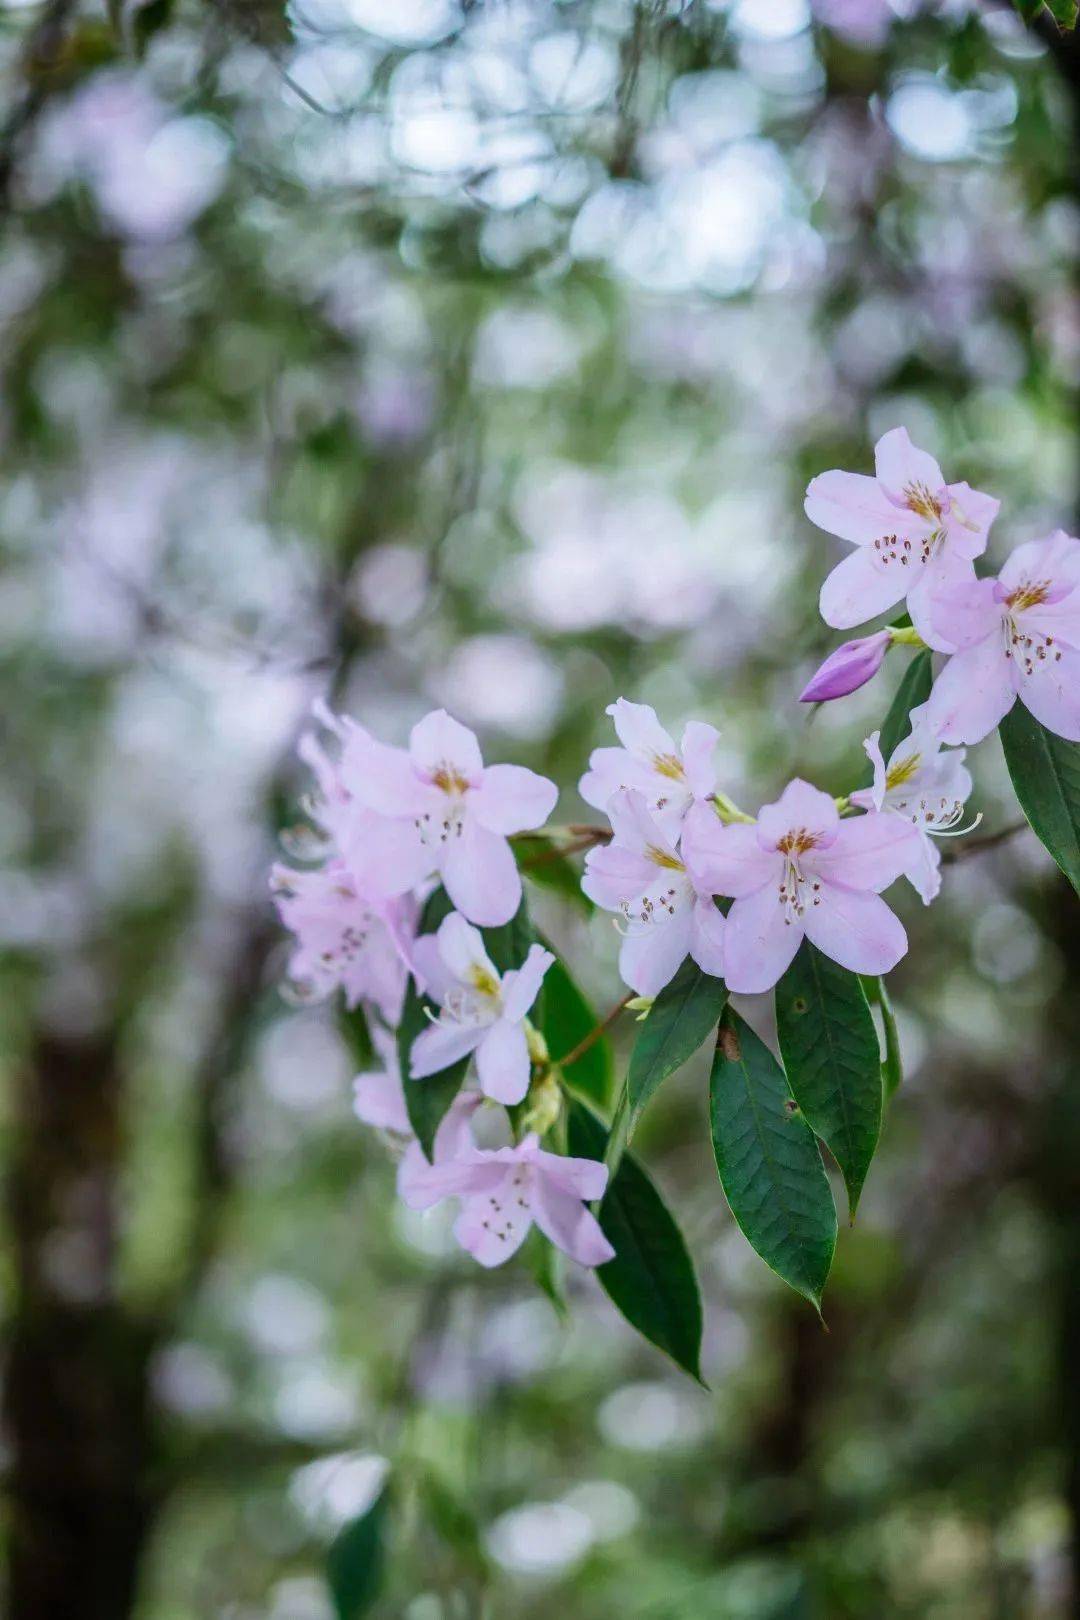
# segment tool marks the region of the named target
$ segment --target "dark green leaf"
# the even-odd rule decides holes
[[[627,1081],[629,1113],[628,1136],[632,1133],[650,1099],[662,1082],[693,1055],[716,1026],[727,1000],[727,989],[722,980],[706,974],[688,957],[670,983],[659,993],[640,1030],[631,1055]]]
[[[348,1048],[351,1060],[357,1071],[369,1070],[374,1064],[376,1059],[367,1018],[362,1006],[350,1008],[341,1005],[339,1012],[339,1029]]]
[[[701,1300],[691,1260],[676,1223],[645,1171],[631,1156],[624,1156],[601,1204],[597,1218],[616,1251],[615,1258],[596,1270],[601,1284],[628,1322],[698,1381],[702,1326]],[[585,1105],[571,1102],[568,1119],[570,1155],[603,1160],[607,1139],[606,1128]]]
[[[397,1037],[398,1055],[408,1116],[413,1130],[426,1156],[431,1160],[435,1136],[441,1122],[461,1087],[469,1062],[467,1057],[440,1073],[418,1080],[410,1079],[410,1055],[413,1041],[426,1028],[438,1009],[428,998],[421,996],[410,978],[406,993]],[[434,932],[453,907],[444,890],[440,887],[426,901],[418,930],[422,934]]]
[[[831,1267],[837,1232],[836,1215],[817,1140],[794,1103],[782,1068],[764,1044],[729,1007],[723,1017],[711,1075],[710,1100],[712,1139],[719,1175],[731,1212],[756,1252],[781,1278],[820,1309],[821,1294]]]
[[[882,1065],[882,1075],[885,1098],[891,1098],[901,1083],[903,1077],[902,1058],[897,1025],[891,999],[884,980],[879,980],[878,1004],[881,1011],[885,1041],[885,1053]]]
[[[329,1548],[326,1567],[327,1578],[338,1620],[357,1620],[369,1611],[376,1600],[382,1583],[385,1555],[384,1539],[388,1493],[384,1490],[367,1512],[348,1522],[341,1530]]]
[[[481,930],[489,956],[500,974],[520,968],[536,938],[530,918],[527,901],[523,893],[517,912],[512,919],[504,925]]]
[[[545,976],[539,1022],[553,1062],[572,1051],[597,1025],[597,1016],[561,961],[557,958]],[[605,1034],[594,1042],[585,1053],[564,1071],[565,1078],[576,1090],[605,1107],[610,1097],[614,1071],[614,1059],[610,1041]]]
[[[904,674],[881,728],[879,745],[886,764],[897,746],[904,741],[910,730],[910,715],[912,710],[928,700],[932,683],[932,665],[930,649],[921,649],[913,658]]]
[[[565,1320],[569,1314],[564,1288],[562,1265],[562,1254],[535,1225],[524,1242],[522,1254],[526,1264],[538,1286],[550,1301],[559,1317]]]
[[[882,1071],[879,1042],[870,1007],[858,976],[830,960],[805,939],[793,962],[776,987],[775,999],[779,1044],[791,1091],[808,1124],[830,1149],[844,1177],[852,1218],[880,1135],[882,1106]]]
[[[1010,777],[1021,808],[1031,827],[1078,893],[1080,893],[1080,744],[1069,742],[1041,726],[1019,701],[1000,723],[1000,733]]]

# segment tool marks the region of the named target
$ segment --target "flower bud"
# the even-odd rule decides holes
[[[800,702],[822,702],[848,695],[868,682],[880,669],[892,640],[891,630],[885,629],[871,635],[845,643],[827,657],[800,695]]]

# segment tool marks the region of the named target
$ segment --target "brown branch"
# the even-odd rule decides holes
[[[634,997],[635,993],[630,991],[610,1009],[603,1019],[564,1056],[555,1063],[553,1067],[565,1069],[569,1067],[587,1053],[596,1043]]]
[[[1009,825],[991,834],[968,840],[942,853],[942,864],[952,864],[973,855],[981,854],[1002,845],[1018,834],[1028,830],[1028,823],[1024,820]]]
[[[13,106],[0,131],[0,217],[8,211],[17,164],[23,143],[54,89],[57,73],[67,45],[69,33],[77,8],[77,0],[50,0],[37,24],[28,35],[21,55],[20,68],[25,84],[24,94]]]

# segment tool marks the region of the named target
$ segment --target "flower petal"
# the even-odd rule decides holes
[[[616,843],[590,850],[586,857],[585,870],[581,885],[584,893],[597,905],[608,910],[618,910],[624,900],[631,900],[644,892],[655,877],[656,867],[642,854]]]
[[[920,836],[910,821],[892,813],[873,810],[865,814],[841,821],[834,841],[828,849],[810,851],[804,858],[805,871],[818,874],[825,883],[841,883],[850,889],[879,892],[896,880],[910,865]]]
[[[1027,542],[1015,548],[1000,571],[1000,581],[1010,590],[1029,580],[1046,579],[1056,587],[1068,586],[1074,588],[1080,585],[1080,541],[1060,529],[1043,539]]]
[[[411,1159],[409,1173],[404,1176],[399,1175],[398,1190],[407,1207],[419,1210],[427,1209],[449,1197],[469,1197],[487,1195],[502,1184],[507,1174],[505,1165],[490,1161],[492,1157],[474,1148],[458,1158],[432,1163],[425,1161],[420,1145],[415,1143],[415,1155],[411,1147],[406,1157]]]
[[[519,970],[511,970],[504,975],[502,983],[503,1016],[513,1021],[521,1021],[532,1007],[539,993],[544,976],[555,960],[553,954],[538,944],[532,944],[529,949],[525,961]]]
[[[819,598],[819,610],[825,622],[837,629],[852,628],[889,609],[902,599],[918,577],[920,566],[917,562],[904,568],[894,561],[884,565],[881,554],[872,547],[860,549],[847,557],[832,570],[822,585]]]
[[[467,811],[463,820],[461,835],[451,839],[444,848],[441,869],[444,884],[455,906],[471,921],[483,927],[500,925],[511,920],[521,901],[521,881],[512,851],[506,839],[486,829]]]
[[[553,1154],[536,1147],[529,1156],[535,1168],[534,1184],[543,1182],[553,1185],[566,1194],[581,1200],[592,1202],[602,1197],[607,1187],[609,1171],[603,1163],[591,1159]]]
[[[909,601],[913,620],[921,637],[937,651],[952,653],[974,646],[996,631],[1002,620],[1001,607],[995,596],[995,582],[990,579],[978,580],[970,564],[940,564],[935,561],[927,570],[925,584],[911,594]]]
[[[941,887],[940,853],[929,836],[920,830],[918,852],[914,853],[910,864],[905,870],[905,875],[927,906],[938,896]]]
[[[803,919],[806,935],[817,948],[844,967],[858,973],[877,975],[890,971],[907,951],[907,937],[900,920],[875,893],[859,892],[827,881],[815,897],[816,904],[808,905]]]
[[[935,682],[927,704],[927,720],[945,743],[976,743],[994,729],[1012,706],[1015,696],[1012,675],[1012,659],[1006,658],[1002,641],[995,633],[983,641],[952,656]]]
[[[949,549],[957,556],[971,559],[985,552],[989,531],[1000,509],[1000,500],[973,489],[965,481],[947,486],[950,503],[947,525]]]
[[[459,1244],[483,1266],[491,1268],[502,1264],[518,1250],[530,1230],[533,1218],[529,1199],[522,1196],[522,1188],[514,1183],[519,1171],[504,1168],[501,1181],[489,1192],[465,1202],[454,1227],[454,1235]]]
[[[674,856],[674,846],[649,811],[645,798],[640,792],[625,790],[615,794],[606,809],[614,832],[615,841],[620,845],[641,854],[651,850],[659,850],[670,856]]]
[[[530,1063],[527,1039],[521,1022],[502,1018],[486,1030],[477,1049],[477,1075],[484,1094],[503,1104],[512,1105],[521,1101],[528,1089],[530,1074]]]
[[[499,985],[499,973],[488,956],[482,935],[459,913],[451,912],[441,921],[436,936],[441,960],[455,980],[474,989],[481,988],[477,980]]]
[[[940,468],[935,459],[912,444],[906,428],[897,427],[884,435],[875,446],[875,471],[878,482],[889,497],[901,504],[906,503],[907,493],[912,486],[924,488],[931,496],[938,496],[944,489],[944,479]]]
[[[799,920],[789,921],[777,887],[771,883],[752,894],[735,900],[727,917],[724,939],[724,977],[730,990],[735,993],[756,993],[770,989],[780,978],[795,956],[803,937],[803,928]]]
[[[420,1081],[449,1067],[474,1050],[485,1036],[487,1025],[465,1025],[449,1019],[441,1019],[432,1023],[414,1039],[410,1053],[410,1076],[413,1081]]]
[[[1068,646],[1052,649],[1058,656],[1050,656],[1042,663],[1035,663],[1033,675],[1022,674],[1019,683],[1019,697],[1039,722],[1049,730],[1073,742],[1080,742],[1080,653]]]
[[[444,709],[431,712],[414,726],[410,734],[409,752],[414,768],[429,780],[439,772],[448,769],[470,785],[478,784],[483,770],[482,758],[476,735],[450,716]]]
[[[724,969],[723,946],[726,923],[725,918],[710,898],[699,898],[694,905],[690,954],[697,965],[703,972],[722,978]]]
[[[339,834],[341,852],[346,865],[361,890],[372,897],[394,898],[406,893],[424,881],[434,870],[434,855],[424,844],[412,819],[394,818],[366,811],[354,811]]]
[[[525,767],[504,764],[487,767],[483,772],[479,785],[469,793],[469,811],[492,832],[507,835],[540,827],[548,820],[558,799],[558,790],[554,783]]]
[[[651,767],[624,748],[605,747],[594,749],[590,755],[589,768],[579,781],[578,790],[584,801],[592,807],[605,811],[611,798],[621,789],[634,788],[647,796],[655,792],[657,779]]]
[[[605,710],[613,719],[616,733],[624,747],[651,765],[656,757],[671,756],[677,758],[674,742],[668,732],[660,725],[654,709],[648,705],[636,703],[621,697]]]
[[[763,850],[774,851],[781,840],[791,831],[803,831],[816,839],[819,847],[826,848],[832,843],[840,823],[835,801],[826,794],[800,778],[794,778],[787,786],[777,802],[761,807],[756,827],[758,845]]]
[[[754,892],[776,875],[778,882],[781,861],[776,852],[763,850],[758,840],[756,824],[722,825],[713,811],[705,805],[696,805],[688,813],[682,839],[682,851],[696,888],[701,892],[739,897]]]
[[[407,751],[384,744],[355,724],[348,728],[343,747],[340,768],[340,781],[360,805],[387,816],[412,816],[431,806],[429,787],[417,774],[413,761]]]
[[[362,1122],[377,1128],[389,1130],[405,1135],[412,1135],[412,1130],[408,1118],[400,1076],[385,1069],[358,1074],[353,1083],[353,1111]]]
[[[548,1179],[534,1174],[531,1204],[533,1217],[541,1231],[560,1249],[580,1264],[589,1267],[601,1265],[614,1258],[615,1250],[603,1233],[596,1218],[580,1200],[562,1191]]]
[[[914,531],[926,526],[916,524],[912,514],[899,511],[883,491],[875,477],[833,470],[815,477],[808,486],[804,507],[807,516],[815,525],[829,533],[860,546],[871,544],[875,539],[910,528]]]
[[[667,922],[654,922],[636,927],[625,935],[620,951],[619,970],[623,981],[640,995],[655,996],[673,977],[689,953],[693,930],[693,906],[685,903]]]
[[[703,722],[689,721],[684,729],[681,744],[681,754],[687,782],[694,796],[699,799],[706,799],[716,789],[716,772],[713,758],[720,734],[714,726]]]

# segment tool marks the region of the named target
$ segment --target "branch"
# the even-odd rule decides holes
[[[572,1048],[570,1052],[555,1062],[552,1067],[563,1069],[567,1068],[587,1053],[634,998],[637,993],[630,991],[615,1004],[598,1024]]]
[[[1010,840],[1018,834],[1028,830],[1028,822],[1019,821],[988,835],[966,841],[941,853],[943,864],[951,864],[968,857],[986,852]]]

